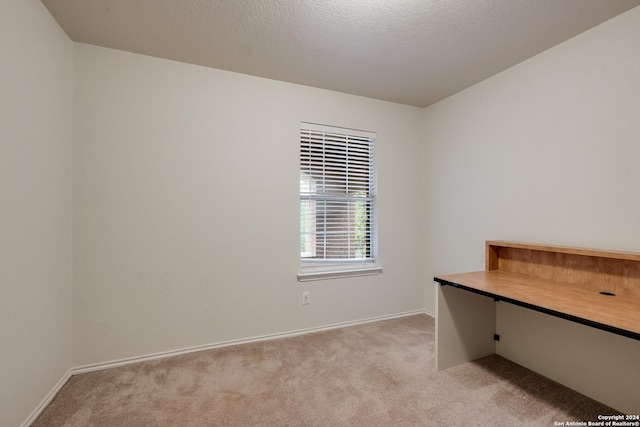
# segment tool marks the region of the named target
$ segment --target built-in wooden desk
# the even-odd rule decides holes
[[[487,241],[486,246],[486,271],[436,276],[434,280],[439,283],[437,328],[438,368],[442,369],[495,352],[495,345],[488,343],[487,337],[491,330],[495,331],[495,301],[503,301],[583,324],[640,341],[640,254],[636,253],[595,250],[567,247],[499,241]],[[463,290],[489,298],[475,298],[450,291],[446,288]]]
[[[485,271],[435,276],[438,287],[436,327],[436,362],[439,370],[497,353],[571,388],[629,414],[640,414],[640,294],[640,254],[633,253],[498,241],[487,241]],[[569,319],[569,323],[555,318]]]
[[[449,285],[492,298],[496,301],[503,301],[590,326],[638,340],[640,340],[640,298],[633,295],[616,294],[607,290],[597,291],[578,284],[560,283],[553,280],[538,278],[515,273],[494,270],[439,276],[435,280],[442,285]]]

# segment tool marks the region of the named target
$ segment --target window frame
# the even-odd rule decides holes
[[[300,163],[300,210],[299,214],[300,226],[300,241],[299,272],[297,277],[299,281],[319,280],[343,277],[371,275],[382,273],[382,269],[378,263],[377,196],[376,144],[377,134],[373,132],[306,122],[301,122],[299,135]],[[343,203],[361,203],[361,198],[369,210],[367,226],[368,243],[366,247],[367,256],[363,258],[322,258],[322,259],[303,257],[304,252],[307,256],[315,254],[309,251],[309,243],[304,247],[308,250],[303,252],[303,227],[309,228],[308,221],[309,216],[303,218],[304,202],[315,205],[316,201],[327,204],[331,200],[340,199]],[[309,168],[313,165],[309,155],[306,166],[303,157],[303,152],[305,148],[305,134],[310,132],[315,135],[322,134],[323,138],[329,135],[334,138],[344,137],[344,152],[349,153],[349,138],[361,140],[368,139],[367,175],[366,196],[356,198],[357,202],[349,194],[347,189],[342,196],[332,195],[326,192],[319,196],[314,190],[313,196],[303,194],[302,189],[304,181],[308,181],[307,188],[315,187],[314,177],[304,171],[305,167]],[[348,169],[351,164],[347,159],[345,166],[345,174],[344,180],[346,188],[355,175],[349,175]],[[347,222],[349,230],[355,220],[348,218]],[[314,239],[317,234],[315,220],[312,220],[314,224]],[[308,151],[312,143],[308,138],[306,142]],[[327,180],[327,174],[324,170],[321,175],[323,179]],[[327,152],[321,151],[325,160]],[[324,222],[325,231],[328,223]],[[347,231],[348,240],[351,232]]]

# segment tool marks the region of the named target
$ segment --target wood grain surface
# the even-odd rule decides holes
[[[487,241],[486,271],[498,270],[560,282],[578,285],[589,291],[604,291],[614,293],[618,296],[633,296],[640,297],[640,253],[608,251],[556,246],[496,241]]]
[[[506,298],[589,321],[640,334],[640,297],[629,295],[604,296],[596,290],[589,289],[577,284],[563,283],[543,278],[533,277],[515,273],[493,270],[495,271],[482,271],[449,275],[442,275],[437,277],[437,281],[444,281],[457,284],[493,295]]]

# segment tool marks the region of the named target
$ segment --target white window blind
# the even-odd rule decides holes
[[[303,123],[300,132],[300,252],[302,272],[369,268],[376,263],[376,182],[374,157],[375,133]]]

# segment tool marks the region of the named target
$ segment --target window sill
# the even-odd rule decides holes
[[[382,274],[382,267],[378,266],[372,266],[370,267],[345,270],[340,270],[299,272],[297,276],[298,281],[302,282],[320,280],[326,280],[330,279],[352,277],[373,275]]]

